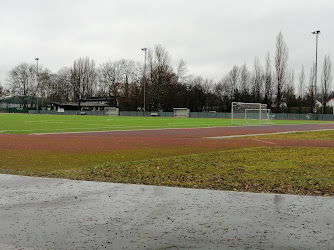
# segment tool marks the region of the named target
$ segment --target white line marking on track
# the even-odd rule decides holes
[[[275,143],[266,141],[253,139],[256,141],[268,144],[275,145],[277,144]]]
[[[167,128],[147,129],[143,129],[121,130],[113,130],[95,131],[86,131],[68,132],[64,132],[46,133],[31,133],[27,135],[43,135],[62,134],[76,134],[93,133],[97,133],[116,132],[124,132],[143,131],[148,131],[167,130],[187,130],[192,129],[190,130],[197,129],[206,129],[215,128],[234,127],[232,126],[222,126],[224,127],[218,126],[214,126],[216,127],[204,127],[186,128]],[[23,131],[21,130],[16,130],[19,131]],[[9,130],[7,131],[11,131],[13,130]],[[27,131],[29,131],[28,129]]]
[[[327,131],[334,130],[334,129],[321,129],[317,130],[313,130],[297,131],[290,131],[280,132],[268,133],[254,134],[250,134],[234,135],[222,136],[210,137],[206,137],[204,138],[213,139],[218,139],[233,138],[253,136],[273,135],[286,134],[295,133],[310,132]]]

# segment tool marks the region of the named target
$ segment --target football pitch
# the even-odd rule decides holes
[[[333,161],[334,153],[334,123],[326,121],[274,120],[270,126],[231,126],[231,119],[205,118],[128,117],[59,115],[0,114],[0,173],[99,181],[171,186],[243,191],[319,195],[334,195]],[[97,133],[92,131],[106,131]]]
[[[5,134],[25,134],[48,133],[88,132],[97,131],[137,130],[161,129],[192,128],[220,127],[231,126],[231,119],[207,118],[184,118],[162,117],[122,117],[100,116],[57,115],[6,114],[0,114],[0,133]],[[288,120],[271,120],[272,125],[306,124],[319,123],[329,123],[322,121]],[[253,121],[252,125],[259,125],[257,121]]]

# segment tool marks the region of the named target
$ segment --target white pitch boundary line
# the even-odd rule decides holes
[[[123,130],[115,130],[95,131],[86,131],[66,132],[45,133],[32,133],[27,135],[46,135],[67,134],[75,134],[96,133],[117,132],[123,132],[144,131],[150,131],[165,130],[169,130],[198,129],[221,128],[222,127],[198,127],[194,128],[168,128],[148,129],[143,129]],[[265,135],[286,134],[292,133],[307,132],[327,131],[334,130],[334,129],[321,129],[317,130],[297,131],[278,132],[272,133],[255,134],[235,135],[226,136],[210,137],[202,137],[204,138],[213,139],[217,139],[232,138],[237,137],[258,136]]]
[[[1,132],[15,132],[28,131],[28,132],[44,130],[77,130],[79,128],[63,128],[59,129],[38,129],[20,130],[4,130],[0,131]],[[81,133],[96,132],[104,132],[117,131],[117,130],[113,130],[95,131],[90,131],[91,128],[80,128],[83,129],[87,129],[87,131],[77,131],[76,133],[78,133],[83,132]],[[112,126],[114,125],[107,125],[102,127],[106,128],[119,127],[125,127],[123,128],[130,127],[132,126],[121,125],[117,126],[118,125]],[[76,132],[63,132],[45,133],[35,133],[38,134],[50,134],[67,133],[75,133]],[[120,131],[130,131],[129,130],[124,130],[126,129],[122,130],[118,130]],[[147,126],[145,127],[149,127],[151,126]],[[151,129],[146,129],[149,130]],[[151,127],[153,127],[152,125]]]
[[[160,128],[154,129],[150,128],[144,129],[135,129],[125,130],[127,129],[119,130],[112,130],[90,131],[84,131],[62,132],[40,133],[31,133],[27,135],[38,135],[69,134],[74,134],[95,133],[116,132],[124,132],[143,131],[147,131],[168,130],[182,130],[186,129],[187,130],[192,129],[190,130],[197,129],[207,129],[218,128],[222,128],[237,127],[235,126],[214,126],[210,127],[206,126],[207,127],[203,127],[183,128],[182,127],[176,128]],[[254,136],[263,135],[291,133],[306,132],[325,131],[334,130],[332,129],[323,129],[319,130],[297,131],[282,132],[272,133],[256,134],[236,135],[226,136],[208,137],[204,137],[202,138],[219,139],[228,138],[239,137]],[[42,130],[40,129],[35,129],[31,130],[4,130],[0,131],[0,133],[11,131],[13,132],[22,131],[27,131]],[[78,129],[76,128],[65,128],[68,129]],[[105,127],[111,127],[113,126],[108,125]],[[299,124],[290,124],[293,125],[301,125]],[[277,125],[280,126],[282,125]],[[90,128],[85,128],[88,129]],[[62,129],[57,129],[60,130]]]
[[[314,132],[327,131],[334,130],[334,129],[318,129],[320,130],[315,130],[297,131],[292,131],[278,132],[270,133],[252,134],[234,135],[224,136],[210,137],[206,137],[204,138],[213,139],[222,139],[231,138],[246,137],[251,136],[249,137],[256,136],[273,135],[285,134],[296,133],[310,132]]]
[[[201,129],[207,129],[216,128],[231,127],[235,127],[233,126],[217,126],[213,127],[203,127],[185,128],[168,128],[146,129],[140,129],[122,130],[113,130],[95,131],[84,131],[68,132],[64,132],[46,133],[31,133],[27,135],[47,135],[66,134],[77,134],[92,133],[96,133],[115,132],[124,132],[143,131],[148,131],[167,130],[178,130]],[[17,131],[21,131],[23,130],[19,130]],[[12,131],[11,129],[10,131]]]

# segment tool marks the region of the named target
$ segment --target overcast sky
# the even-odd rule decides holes
[[[328,53],[333,61],[334,47],[334,33],[333,22],[334,0],[190,0],[0,0],[0,83],[5,84],[6,75],[9,70],[22,62],[35,63],[34,57],[40,57],[39,64],[55,72],[65,66],[71,66],[74,60],[86,56],[95,60],[96,66],[109,60],[129,59],[144,62],[143,47],[153,47],[159,43],[169,52],[175,65],[182,58],[188,65],[189,73],[218,80],[235,65],[247,64],[251,70],[255,57],[258,57],[263,65],[269,51],[273,62],[276,35],[281,31],[289,49],[289,66],[294,69],[297,77],[303,64],[308,75],[315,56],[315,36],[310,33],[315,30],[322,30],[319,39],[319,70],[321,70],[324,55]]]

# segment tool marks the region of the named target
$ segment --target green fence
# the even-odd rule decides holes
[[[286,113],[275,113],[270,115],[272,115],[272,119],[277,120],[323,120],[334,121],[334,114],[308,114]],[[29,110],[29,114],[42,114],[65,115],[88,115],[103,116],[105,115],[104,111],[86,111],[70,110],[66,110],[63,112],[58,112],[55,110]],[[144,117],[142,116],[148,117],[152,116],[167,117],[173,117],[175,113],[171,112],[151,112],[145,111],[147,112],[139,111],[120,111],[120,116],[131,116]],[[231,113],[221,112],[190,112],[190,118],[222,118],[231,119]],[[10,109],[16,113],[18,113],[21,111],[19,110],[15,112],[16,108],[12,108]]]
[[[275,113],[277,114],[272,114],[273,118],[273,119],[280,120],[330,120],[330,121],[334,120],[334,115],[332,114],[311,114],[313,113],[305,114],[287,113]]]
[[[70,110],[66,110],[63,112],[59,112],[56,110],[29,110],[28,113],[31,114],[37,114],[62,115],[88,115],[103,116],[105,115],[104,111],[86,111]]]
[[[190,112],[190,117],[195,118],[226,118],[230,119],[231,117],[231,113],[221,112]]]
[[[23,108],[8,108],[7,111],[8,109],[8,113],[26,113],[26,110]]]

